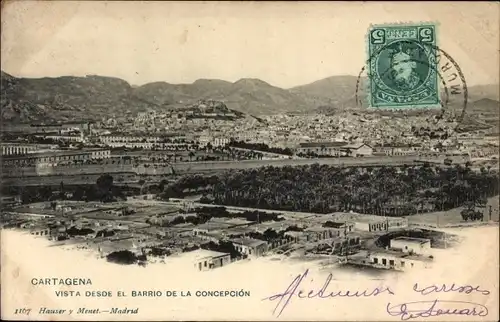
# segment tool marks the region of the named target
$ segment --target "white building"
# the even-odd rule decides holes
[[[390,248],[399,250],[405,253],[424,254],[428,254],[431,248],[431,240],[422,238],[402,237],[398,237],[390,240]]]
[[[111,154],[111,152],[112,151],[103,149],[105,150],[99,149],[101,150],[91,150],[91,159],[106,159],[110,158]]]
[[[222,147],[227,145],[230,141],[230,139],[229,138],[221,137],[217,137],[213,139],[213,141],[212,145],[215,147]]]
[[[195,269],[199,271],[207,271],[207,270],[225,266],[231,263],[231,258],[229,253],[220,252],[201,249],[198,249],[193,251],[184,253],[181,255],[181,259],[191,261]]]
[[[21,143],[1,143],[1,155],[23,155],[31,153],[35,153],[40,151],[54,149],[58,148],[58,145],[35,144]]]
[[[241,253],[245,255],[256,257],[262,256],[268,249],[267,242],[260,240],[249,238],[235,238],[230,240],[234,245],[236,249]]]
[[[351,144],[343,146],[342,148],[348,151],[348,155],[355,157],[369,156],[373,155],[373,148],[370,146],[366,144],[362,143],[357,143],[355,144]]]
[[[80,135],[73,135],[69,134],[63,135],[64,134],[46,135],[36,135],[36,137],[49,139],[57,141],[77,142],[84,142],[84,137],[83,133],[78,134]]]
[[[432,256],[426,256],[412,255],[405,253],[398,252],[386,250],[384,251],[376,252],[369,255],[369,263],[366,263],[373,267],[385,269],[389,269],[401,271],[407,271],[413,269],[431,268],[430,267],[433,260]]]
[[[350,222],[354,223],[355,229],[363,231],[374,232],[381,231],[385,231],[393,229],[400,229],[408,227],[408,219],[403,217],[387,217],[364,214],[354,213],[335,213],[331,215],[335,222]]]
[[[359,230],[373,232],[390,230],[392,228],[404,228],[408,226],[408,221],[406,218],[398,217],[379,217],[377,218],[362,218],[358,219],[354,222],[355,224],[355,228]]]

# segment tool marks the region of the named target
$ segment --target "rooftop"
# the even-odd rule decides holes
[[[251,247],[255,247],[264,244],[266,244],[266,242],[261,240],[249,238],[235,238],[229,240],[233,243]]]
[[[335,222],[329,221],[329,225],[332,227],[325,227],[328,228],[332,229],[344,228],[346,225],[346,223],[342,222]],[[325,223],[328,222],[327,220]]]
[[[430,241],[430,239],[420,238],[410,237],[403,236],[392,239],[393,240],[404,241],[414,243],[422,244],[429,243]]]
[[[225,231],[228,235],[240,233],[246,233],[255,232],[255,228],[251,227],[245,227],[239,226],[241,227],[234,227],[230,228]]]
[[[312,226],[307,228],[306,227],[305,231],[322,232],[329,230],[331,228],[319,226]]]
[[[41,148],[42,147],[58,147],[58,145],[56,144],[44,144],[38,143],[20,142],[2,142],[1,141],[0,146],[21,146],[26,147],[28,146]]]
[[[209,230],[209,231],[226,229],[230,227],[231,225],[223,223],[215,222],[206,222],[208,223],[201,224],[194,227],[193,228],[193,229],[204,230]]]
[[[386,217],[366,214],[354,213],[342,213],[338,212],[340,213],[334,213],[332,214],[335,222],[353,222],[372,223],[376,223],[380,222],[391,221],[399,219],[404,219],[401,217]]]
[[[170,228],[182,229],[186,229],[197,228],[194,224],[190,223],[182,223],[174,225]]]
[[[350,149],[358,149],[364,146],[370,147],[370,146],[364,143],[355,143],[353,144],[348,144],[344,146],[342,146],[343,148]]]
[[[5,159],[19,159],[40,158],[44,157],[65,156],[89,154],[90,154],[95,151],[99,151],[97,150],[54,150],[54,151],[35,153],[30,153],[26,155],[10,155],[2,157]],[[98,150],[100,151],[104,151],[105,149],[103,150]]]
[[[307,148],[326,147],[324,148],[333,147],[342,147],[348,144],[346,143],[348,142],[307,142],[305,143],[300,143],[300,148]]]
[[[240,218],[218,218],[214,217],[210,219],[209,222],[214,223],[218,223],[227,224],[233,226],[248,225],[253,223],[255,222],[250,221]]]
[[[195,261],[203,259],[211,258],[215,258],[224,256],[228,256],[231,254],[220,252],[201,249],[196,250],[180,254],[181,258],[186,259],[194,260]]]
[[[285,233],[286,236],[299,237],[305,234],[304,233],[303,231],[288,231],[286,232]]]
[[[371,253],[372,256],[391,256],[397,258],[413,260],[420,261],[429,262],[433,261],[433,257],[432,257],[428,255],[420,255],[416,254],[402,253],[403,252],[387,249]]]

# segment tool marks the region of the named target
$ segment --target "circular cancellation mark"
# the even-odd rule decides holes
[[[457,127],[461,124],[465,116],[468,100],[468,90],[465,78],[457,62],[446,52],[437,46],[429,43],[424,43],[414,40],[407,39],[400,42],[409,44],[413,43],[423,47],[426,46],[430,50],[434,51],[435,55],[431,57],[432,61],[413,59],[411,61],[417,64],[422,64],[435,71],[439,79],[442,89],[440,100],[440,113],[437,119],[448,117],[454,120],[458,123]],[[360,96],[360,90],[362,86],[363,76],[365,76],[366,81],[375,84],[375,86],[380,86],[373,79],[373,75],[364,75],[367,68],[380,54],[392,44],[387,44],[379,49],[371,55],[359,73],[356,85],[355,99],[358,107],[367,106],[363,104],[363,100]],[[427,108],[420,106],[410,106],[405,104],[405,110],[416,110],[418,109],[423,110]],[[449,105],[455,105],[462,106],[461,111],[457,114]],[[392,69],[388,68],[383,73],[390,73]],[[367,87],[370,84],[363,84]],[[380,108],[382,111],[387,109]]]

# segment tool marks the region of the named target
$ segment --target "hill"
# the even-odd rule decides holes
[[[294,93],[317,97],[324,100],[328,100],[335,105],[343,105],[348,107],[356,103],[355,96],[356,89],[358,86],[358,99],[364,99],[365,95],[366,77],[361,77],[358,84],[358,77],[354,76],[332,76],[307,84],[291,88],[290,91]],[[469,86],[468,89],[469,94],[468,101],[471,102],[477,101],[483,99],[489,99],[498,102],[500,93],[498,85],[477,85],[475,86]],[[457,105],[461,104],[458,101]]]
[[[500,108],[500,102],[497,100],[492,99],[488,98],[483,98],[478,100],[471,103],[471,110],[476,111],[483,113],[497,113]]]
[[[218,80],[200,79],[191,84],[185,84],[175,85],[163,82],[146,84],[135,89],[134,95],[145,101],[160,105],[164,107],[179,107],[186,104],[190,104],[200,99],[209,99],[222,101],[231,109],[250,114],[269,114],[287,111],[304,110],[308,108],[308,103],[300,96],[257,79],[241,79],[234,83]]]
[[[121,79],[94,75],[83,77],[66,76],[51,78],[18,78],[3,72],[1,72],[1,96],[2,120],[16,123],[38,120],[56,120],[61,121],[87,119],[99,119],[105,116],[114,116],[133,115],[138,112],[153,109],[159,111],[171,109],[183,109],[201,100],[209,100],[220,101],[232,110],[254,115],[294,112],[308,113],[315,112],[334,112],[338,110],[363,108],[356,105],[356,86],[359,85],[358,99],[365,99],[364,89],[366,78],[362,78],[359,84],[356,76],[334,76],[289,89],[284,89],[274,86],[259,79],[243,78],[233,83],[215,79],[200,79],[191,84],[172,84],[165,82],[154,82],[139,86],[133,86]],[[486,109],[490,115],[498,112],[498,108],[494,109],[495,101],[498,107],[498,87],[494,85],[482,85],[469,88],[469,97],[474,100],[474,111]],[[461,107],[457,101],[455,108]]]
[[[347,76],[334,76],[319,80],[312,83],[291,88],[290,91],[294,93],[308,95],[313,97],[324,98],[331,100],[331,103],[340,103],[354,96],[359,77],[345,75]],[[362,77],[360,80],[360,89],[362,89],[366,81],[366,77]]]
[[[191,84],[172,84],[165,82],[158,82],[150,83],[140,86],[132,86],[125,81],[117,78],[97,76],[75,77],[71,76],[33,79],[25,78],[17,78],[2,72],[1,88],[2,92],[2,120],[13,122],[30,121],[42,119],[47,120],[55,119],[64,120],[87,118],[99,119],[103,116],[132,114],[150,109],[160,110],[171,109],[181,109],[196,103],[200,100],[217,100],[223,102],[230,109],[245,113],[256,115],[295,111],[307,111],[311,109],[311,104],[316,104],[314,99],[292,93],[288,90],[279,88],[257,79],[242,79],[234,83],[221,80],[209,79],[200,79]]]
[[[67,76],[63,77],[31,79],[25,78],[17,78],[2,72],[1,77],[1,89],[2,97],[1,101],[2,115],[2,120],[14,122],[19,121],[44,120],[64,120],[81,119],[90,117],[95,119],[105,115],[121,114],[132,111],[143,111],[150,107],[150,104],[142,102],[133,96],[133,88],[125,81],[117,78],[97,76],[77,77]]]

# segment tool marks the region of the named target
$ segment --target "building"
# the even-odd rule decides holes
[[[360,218],[355,221],[355,227],[356,229],[370,232],[385,231],[396,228],[403,228],[408,226],[408,219],[401,217],[379,217],[375,218]]]
[[[37,226],[39,227],[32,227],[30,230],[30,234],[36,236],[49,236],[51,233],[50,229],[47,227]]]
[[[422,147],[419,145],[413,144],[415,145],[400,144],[398,145],[390,145],[378,146],[374,148],[374,151],[388,156],[399,156],[414,155],[418,154],[418,151],[420,151]]]
[[[0,205],[3,207],[10,207],[20,205],[22,201],[22,199],[20,195],[16,195],[18,196],[0,196]]]
[[[70,133],[64,134],[60,133],[62,134],[50,134],[34,135],[39,138],[48,139],[56,141],[62,141],[73,142],[77,143],[78,142],[80,143],[84,141],[84,138],[83,133]]]
[[[246,220],[241,218],[229,218],[223,217],[217,218],[219,217],[214,217],[207,221],[208,224],[223,224],[228,226],[228,228],[241,227],[248,226],[253,224],[256,222]]]
[[[316,224],[321,223],[322,227],[326,227],[329,229],[334,231],[333,234],[337,236],[344,236],[349,232],[353,231],[355,227],[355,223],[351,222],[336,222],[329,220],[325,221],[320,217],[319,216],[319,221],[315,220],[314,221]]]
[[[58,145],[40,144],[18,143],[1,143],[1,155],[5,156],[14,155],[23,155],[42,151],[52,149],[58,148]]]
[[[215,222],[210,222],[210,221],[203,224],[198,225],[194,228],[192,230],[193,235],[196,236],[202,235],[215,232],[220,233],[222,233],[228,229],[231,225],[223,223]]]
[[[306,143],[299,143],[299,147],[296,148],[295,153],[298,154],[308,155],[313,154],[319,155],[334,156],[347,156],[347,150],[341,148],[347,145],[347,142],[308,142]]]
[[[420,255],[429,253],[431,246],[431,240],[422,238],[402,237],[398,237],[390,240],[390,248],[402,251],[403,253],[420,254]]]
[[[355,144],[349,144],[341,147],[341,150],[345,151],[347,155],[354,157],[358,157],[369,156],[373,155],[373,148],[370,146],[366,144],[362,143],[359,143]]]
[[[289,221],[281,221],[277,222],[271,221],[266,221],[250,226],[253,230],[254,231],[263,234],[266,230],[271,229],[279,233],[280,232],[286,230],[286,228],[291,224],[285,225],[285,222],[289,223],[287,222]]]
[[[83,162],[91,160],[109,158],[110,154],[110,150],[60,150],[58,151],[26,154],[21,156],[13,155],[3,157],[3,166],[14,166],[19,167],[34,166],[42,164],[55,166],[61,163],[71,163],[76,161]]]
[[[325,239],[328,239],[334,236],[333,231],[327,228],[318,226],[313,226],[305,229],[304,232],[308,236],[307,240],[312,241],[317,241]]]
[[[425,256],[413,255],[406,253],[391,251],[386,250],[382,252],[376,252],[369,255],[369,265],[377,268],[398,270],[399,271],[406,271],[410,269],[421,268],[429,268],[433,260],[433,256]]]
[[[350,222],[354,223],[355,229],[363,231],[374,232],[381,231],[385,231],[393,229],[400,229],[408,227],[408,219],[403,217],[385,217],[372,215],[353,213],[335,213],[331,215],[335,218],[335,222]]]
[[[302,154],[307,155],[314,154],[324,156],[334,156],[338,157],[343,156],[352,156],[356,157],[367,156],[371,156],[373,153],[373,148],[367,144],[361,143],[348,144],[347,142],[341,141],[339,142],[318,142],[300,143],[298,148],[295,150],[296,154]]]
[[[361,242],[361,240],[359,236],[347,236],[342,238],[338,237],[339,238],[334,238],[331,244],[332,248],[332,253],[337,254],[343,253],[343,252],[347,251],[347,248],[360,246]]]
[[[251,233],[255,232],[255,230],[253,227],[243,226],[237,226],[239,227],[234,227],[230,228],[225,231],[226,235],[230,238],[238,238],[247,236]]]
[[[308,240],[308,235],[303,231],[288,231],[284,233],[284,236],[288,238],[292,241],[296,243],[300,242],[304,242]]]
[[[91,159],[95,160],[104,159],[108,159],[111,157],[111,153],[110,150],[104,149],[97,149],[95,150],[90,150],[91,152]]]
[[[228,143],[229,145],[230,140],[229,138],[221,137],[217,137],[213,139],[212,147],[222,147],[227,145]]]
[[[305,239],[308,241],[319,241],[324,239],[328,239],[347,236],[345,235],[349,231],[347,225],[342,224],[338,227],[340,228],[332,227],[313,226],[305,228],[304,232],[308,237]]]
[[[193,144],[186,141],[186,137],[182,135],[159,136],[141,135],[140,134],[134,135],[112,134],[107,135],[101,135],[99,138],[99,142],[107,146],[112,147],[140,148],[145,149],[149,149],[172,150],[172,151],[179,150],[189,150],[193,149]]]
[[[245,255],[256,257],[262,256],[266,251],[267,253],[268,247],[267,242],[261,240],[249,238],[236,238],[228,240],[233,243],[236,249],[241,253]]]
[[[182,254],[182,259],[187,259],[191,261],[195,269],[199,271],[205,271],[216,268],[225,266],[231,263],[231,258],[229,253],[220,252],[201,249],[198,249],[193,251]]]

